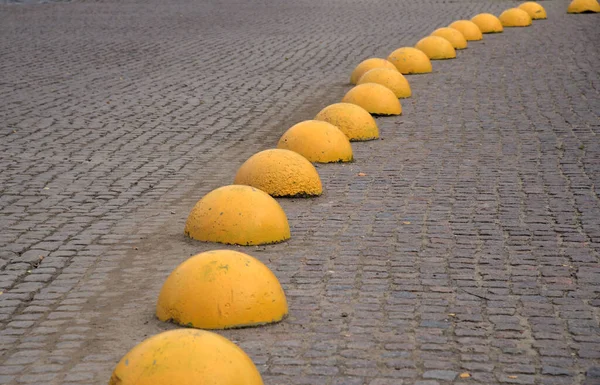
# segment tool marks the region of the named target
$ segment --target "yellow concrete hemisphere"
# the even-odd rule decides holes
[[[528,13],[518,8],[511,8],[504,11],[499,17],[501,22],[504,27],[524,27],[532,25],[532,20]]]
[[[405,77],[399,71],[385,68],[376,68],[367,72],[359,79],[358,84],[371,83],[376,83],[385,86],[393,92],[397,98],[407,98],[411,96],[411,89],[409,84]]]
[[[392,63],[385,59],[379,58],[370,58],[363,61],[356,66],[351,75],[350,80],[351,84],[357,84],[358,81],[363,74],[368,71],[375,68],[382,68],[397,69]]]
[[[108,385],[264,385],[261,377],[254,364],[244,351],[227,339],[212,332],[192,329],[177,329],[155,335],[141,342],[127,353],[116,366]]]
[[[372,114],[381,115],[401,115],[402,111],[401,105],[398,99],[391,90],[386,87],[376,83],[364,83],[356,86],[347,92],[341,102],[356,104]]]
[[[441,37],[449,41],[455,49],[463,49],[467,48],[467,41],[460,31],[456,30],[457,29],[446,27],[442,27],[444,28],[439,28],[434,31],[431,35]]]
[[[542,19],[546,19],[547,15],[545,9],[539,4],[535,2],[531,1],[520,4],[518,8],[523,10],[528,13],[532,20]]]
[[[422,51],[412,47],[402,47],[392,52],[387,59],[394,64],[399,72],[403,74],[419,74],[432,72],[432,67],[430,59]]]
[[[567,13],[600,13],[600,3],[596,0],[573,0],[568,7]]]
[[[204,329],[225,329],[261,325],[281,321],[288,312],[288,306],[284,292],[278,280],[268,267],[258,260],[246,254],[230,250],[217,250],[198,254],[181,263],[170,275],[165,282],[160,292],[156,309],[156,316],[162,321],[170,321],[185,326]]]
[[[320,178],[314,166],[303,156],[293,151],[281,149],[270,149],[258,153],[249,158],[238,170],[233,184],[253,186],[275,197],[301,197],[322,195],[322,186]]]
[[[290,238],[290,230],[286,215],[279,204],[268,194],[254,187],[238,185],[229,185],[213,190],[196,203],[189,215],[184,230],[186,235],[196,240],[228,244],[249,245],[255,245],[277,243]]]
[[[450,24],[449,27],[456,29],[461,32],[467,41],[477,41],[483,39],[482,32],[479,28],[474,22],[467,20],[459,20]]]
[[[351,145],[349,140],[343,132],[335,126],[327,122],[315,120],[308,120],[299,123],[288,129],[280,139],[277,148],[290,150],[298,153],[307,159],[312,162],[324,163],[343,162],[349,162],[353,160],[353,154]]]
[[[419,41],[415,46],[415,48],[419,49],[425,53],[431,60],[436,60],[451,59],[456,58],[456,52],[452,45],[449,41],[444,38],[437,36],[427,36]]]
[[[337,127],[348,137],[350,141],[365,141],[379,138],[379,131],[374,118],[370,115],[368,111],[357,105],[349,103],[336,103],[326,107],[316,115],[315,120],[325,121]]]
[[[489,13],[482,13],[473,17],[471,20],[474,23],[478,26],[482,33],[486,34],[489,33],[498,33],[503,32],[503,28],[502,24],[498,18],[494,15]]]

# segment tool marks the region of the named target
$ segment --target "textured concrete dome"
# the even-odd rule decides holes
[[[573,0],[568,7],[567,13],[600,13],[600,3],[596,0]]]
[[[359,85],[358,85],[348,91],[342,100],[342,102],[356,104],[372,114],[385,115],[400,115],[402,111],[401,105],[397,98],[391,90],[379,84],[373,83],[364,83]]]
[[[244,351],[227,339],[217,334],[206,331],[190,329],[178,329],[161,333],[144,340],[128,352],[117,365],[112,374],[108,385],[264,385],[261,377],[254,364]]]
[[[350,141],[365,141],[379,138],[379,130],[374,118],[370,115],[368,111],[357,105],[349,103],[336,103],[326,107],[316,115],[315,120],[325,121],[335,126],[343,132],[348,137]]]
[[[202,241],[244,245],[255,245],[277,243],[290,238],[290,230],[286,215],[280,205],[268,194],[254,187],[238,185],[229,185],[213,190],[196,203],[189,215],[185,227],[185,234],[191,238]]]
[[[278,148],[290,150],[298,153],[307,159],[312,162],[324,163],[341,162],[349,162],[353,160],[353,154],[351,144],[345,134],[335,126],[327,122],[315,120],[308,120],[299,123],[288,129],[280,139],[278,143]]]
[[[246,254],[230,250],[216,250],[195,255],[182,263],[169,275],[160,292],[156,309],[156,315],[162,321],[170,321],[184,326],[205,329],[223,329],[261,325],[281,321],[288,312],[288,306],[284,292],[278,280],[268,267],[258,260]]]
[[[385,86],[393,92],[397,98],[407,98],[411,96],[411,89],[409,83],[401,73],[395,69],[393,70],[386,68],[376,68],[367,72],[359,79],[358,84],[371,83],[376,83]]]
[[[449,27],[456,29],[461,32],[467,41],[477,41],[483,39],[482,32],[479,28],[474,22],[467,20],[459,20],[450,24]]]
[[[295,152],[283,149],[270,149],[258,153],[249,158],[238,170],[233,184],[253,186],[275,197],[315,196],[322,194],[322,184],[316,169],[306,158]]]
[[[431,36],[436,36],[441,37],[449,41],[455,49],[463,49],[467,48],[467,41],[460,31],[456,29],[447,27],[442,27],[444,28],[439,28],[432,32]]]
[[[351,75],[350,82],[352,84],[357,84],[358,81],[363,74],[368,71],[375,68],[383,68],[396,69],[394,64],[385,59],[379,58],[370,58],[363,61],[356,66]]]
[[[412,47],[403,47],[398,49],[397,49],[390,54],[387,59],[394,64],[399,72],[403,74],[419,74],[432,72],[432,65],[430,59],[422,51]]]
[[[449,41],[444,38],[436,36],[427,36],[419,41],[414,47],[422,51],[432,60],[436,60],[451,59],[456,58],[456,52],[452,45]]]
[[[501,22],[504,27],[524,27],[532,25],[532,20],[528,13],[521,9],[517,8],[511,8],[504,11],[499,17]]]
[[[542,19],[546,19],[547,15],[545,9],[539,4],[536,2],[530,1],[524,3],[520,5],[519,6],[518,8],[523,10],[528,13],[532,20]]]
[[[482,13],[473,17],[471,20],[474,23],[478,26],[482,33],[486,34],[489,33],[498,33],[503,32],[503,28],[502,24],[498,18],[494,15],[489,13]]]

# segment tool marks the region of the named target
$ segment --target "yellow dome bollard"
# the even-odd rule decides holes
[[[385,59],[379,58],[370,58],[363,61],[356,66],[351,75],[350,82],[352,84],[356,84],[362,75],[368,71],[375,68],[382,68],[397,69],[392,63]]]
[[[353,160],[353,154],[351,144],[345,134],[335,126],[324,121],[312,120],[308,120],[296,124],[286,131],[280,139],[277,148],[290,150],[298,153],[310,161],[320,163],[349,162]]]
[[[141,342],[127,353],[116,366],[109,381],[109,385],[263,385],[262,379],[253,362],[243,350],[227,339],[217,334],[206,331],[190,329],[177,329],[155,335]]]
[[[432,65],[430,59],[422,51],[412,47],[403,47],[394,51],[388,56],[387,60],[394,64],[399,72],[403,74],[419,74],[432,72]]]
[[[419,41],[415,46],[415,48],[419,49],[425,53],[431,60],[438,60],[451,59],[456,58],[456,52],[452,45],[449,41],[444,38],[436,36],[427,36]]]
[[[196,240],[228,244],[249,245],[271,244],[281,242],[290,238],[290,230],[286,215],[279,204],[273,198],[263,191],[249,186],[235,185],[229,185],[213,190],[196,203],[188,217],[184,231],[187,236]]]
[[[326,107],[316,115],[315,120],[325,121],[337,127],[348,137],[350,141],[365,141],[379,138],[379,131],[374,118],[370,115],[368,111],[357,105],[349,103],[336,103]]]
[[[499,17],[501,22],[504,27],[524,27],[532,25],[532,20],[528,13],[518,8],[511,8],[504,11]]]
[[[449,27],[456,29],[461,32],[467,41],[477,41],[483,39],[482,32],[479,28],[474,22],[467,20],[459,20],[450,24]]]
[[[182,263],[169,275],[160,292],[156,308],[156,314],[159,320],[172,322],[185,326],[204,329],[224,329],[262,325],[281,321],[288,313],[288,306],[284,292],[278,280],[268,267],[258,260],[246,254],[230,250],[218,250],[196,254]]]
[[[568,7],[567,13],[600,13],[600,3],[596,0],[573,0]]]
[[[354,87],[346,93],[341,102],[356,104],[372,114],[383,115],[401,115],[402,111],[401,104],[392,91],[384,86],[374,83],[364,83]]]
[[[467,41],[460,31],[456,30],[457,29],[446,27],[442,27],[444,28],[439,28],[432,32],[430,36],[436,36],[441,37],[449,41],[455,49],[467,49]]]
[[[494,15],[489,13],[482,13],[475,16],[470,20],[477,25],[483,34],[492,33],[498,33],[503,32],[503,28],[502,24],[498,18]]]
[[[256,187],[272,196],[278,197],[317,196],[322,194],[322,186],[320,178],[314,166],[303,156],[295,152],[283,149],[270,149],[258,153],[249,158],[238,170],[234,180],[234,184]]]
[[[528,1],[520,5],[519,6],[518,8],[523,10],[528,13],[532,20],[544,19],[548,18],[545,10],[541,5],[537,3],[532,1]]]
[[[395,69],[393,70],[385,68],[376,68],[367,72],[359,79],[358,84],[371,83],[376,83],[385,86],[393,92],[397,98],[407,98],[411,96],[411,89],[409,83],[403,75]]]

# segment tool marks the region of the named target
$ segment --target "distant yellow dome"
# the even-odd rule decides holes
[[[312,162],[324,163],[341,162],[349,162],[353,160],[353,154],[351,144],[345,134],[335,126],[324,121],[312,120],[308,120],[296,124],[286,131],[280,139],[277,147],[283,149],[291,150],[300,154]]]
[[[450,42],[444,38],[436,36],[427,36],[419,41],[415,46],[415,48],[419,49],[425,53],[431,60],[435,60],[450,59],[456,58],[456,54],[455,50]]]
[[[533,20],[542,19],[546,19],[547,15],[545,9],[539,4],[535,2],[531,1],[520,4],[518,8],[523,10],[527,12],[532,19]]]
[[[567,13],[600,13],[600,3],[596,0],[573,0],[568,7]]]
[[[348,91],[342,100],[342,102],[356,104],[372,114],[385,115],[400,115],[402,111],[401,105],[397,98],[391,90],[377,83],[365,83],[358,85]]]
[[[383,68],[396,69],[396,67],[390,62],[385,59],[379,58],[370,58],[365,60],[358,64],[353,71],[350,80],[351,84],[357,84],[358,81],[363,74],[368,71],[375,68]]]
[[[474,23],[478,26],[482,33],[486,34],[487,33],[498,33],[503,32],[503,28],[502,24],[498,18],[494,15],[489,13],[482,13],[473,17],[471,20]]]
[[[460,31],[456,29],[447,27],[442,27],[444,28],[439,28],[434,31],[431,35],[441,37],[449,41],[455,49],[463,49],[467,48],[467,41]]]
[[[336,103],[326,107],[316,115],[315,120],[325,121],[335,126],[339,129],[347,136],[350,141],[364,141],[379,138],[379,130],[374,118],[370,115],[368,111],[357,105],[349,103]]]
[[[499,17],[501,22],[504,27],[524,27],[532,25],[532,20],[528,13],[522,9],[516,8],[511,8],[504,11]]]
[[[422,51],[412,47],[403,47],[394,51],[388,56],[387,60],[394,64],[400,73],[405,74],[419,74],[432,72],[432,65],[430,59]]]
[[[367,72],[359,79],[358,84],[371,83],[376,83],[385,86],[393,92],[397,98],[407,98],[411,96],[411,89],[409,83],[403,75],[395,69],[393,70],[386,68],[376,68]]]
[[[474,22],[467,20],[459,20],[450,24],[449,27],[456,29],[461,32],[467,41],[477,41],[483,39],[482,32],[479,28]]]

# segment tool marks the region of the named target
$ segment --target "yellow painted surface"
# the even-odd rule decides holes
[[[156,315],[162,321],[170,321],[184,326],[205,329],[223,329],[261,325],[281,321],[288,312],[288,306],[284,292],[278,280],[268,267],[258,260],[246,254],[230,250],[216,250],[195,255],[182,263],[172,272],[163,285],[157,302]]]
[[[358,81],[363,74],[368,71],[375,68],[382,68],[397,69],[392,63],[385,59],[379,58],[370,58],[363,61],[356,66],[351,75],[350,82],[352,84],[357,84]]]
[[[303,156],[293,151],[282,149],[270,149],[258,153],[249,158],[238,170],[234,180],[234,184],[253,186],[275,197],[312,196],[316,196],[322,194],[322,183],[315,167]]]
[[[569,4],[567,12],[570,13],[585,13],[589,12],[594,13],[600,13],[600,3],[596,0],[574,0]]]
[[[356,86],[347,92],[341,102],[356,104],[372,114],[383,115],[400,115],[402,111],[401,105],[398,99],[391,90],[379,84],[373,83],[364,83]]]
[[[452,45],[449,41],[444,38],[437,36],[427,36],[419,41],[414,47],[422,51],[432,60],[436,60],[451,59],[456,58],[456,52]]]
[[[400,73],[405,74],[419,74],[432,72],[432,65],[430,59],[422,51],[412,47],[402,47],[394,51],[388,56],[387,60],[394,64]]]
[[[263,381],[254,364],[244,351],[227,339],[212,332],[190,329],[179,329],[165,332],[155,335],[143,341],[127,353],[116,366],[109,381],[109,385],[262,385]]]
[[[395,69],[393,70],[386,68],[376,68],[366,72],[359,80],[357,84],[372,83],[376,83],[385,86],[393,92],[397,98],[407,98],[411,96],[411,89],[409,83],[401,73]]]
[[[315,120],[308,120],[299,123],[288,129],[280,139],[277,147],[283,149],[294,151],[303,156],[311,162],[325,163],[340,162],[349,162],[353,160],[353,154],[351,145],[349,140],[343,132],[335,126],[327,122]]]
[[[528,13],[532,20],[542,19],[546,19],[547,18],[547,14],[545,10],[541,5],[536,2],[530,1],[520,4],[518,8],[523,10]]]
[[[471,20],[474,23],[478,26],[482,33],[486,34],[487,33],[498,33],[503,32],[503,28],[502,24],[498,18],[494,15],[489,13],[482,13],[473,17]]]
[[[290,231],[286,215],[279,204],[268,194],[254,187],[238,185],[229,185],[213,190],[198,201],[190,213],[185,226],[185,234],[196,240],[229,244],[248,245],[255,245],[275,243],[283,241],[290,238]]]
[[[370,115],[368,111],[357,105],[349,103],[336,103],[326,107],[316,115],[315,120],[325,121],[337,127],[348,137],[350,141],[365,141],[379,138],[379,130],[374,118]]]
[[[449,25],[450,28],[454,28],[461,32],[467,41],[477,41],[483,39],[482,32],[477,25],[473,22],[469,20],[457,20]]]
[[[467,41],[460,31],[456,29],[447,27],[442,27],[444,28],[439,28],[434,31],[431,35],[441,37],[449,41],[455,49],[463,49],[467,48]]]
[[[501,13],[499,17],[501,22],[504,27],[524,27],[532,25],[532,20],[528,13],[518,8],[510,8]]]

